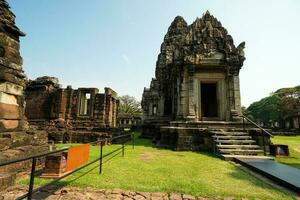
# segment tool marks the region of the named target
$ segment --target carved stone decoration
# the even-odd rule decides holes
[[[150,88],[145,88],[142,100],[142,107],[144,111],[143,119],[145,124],[151,125],[171,122],[180,120],[187,121],[219,120],[228,121],[235,121],[240,120],[238,116],[241,112],[240,103],[239,78],[239,72],[245,59],[244,53],[245,41],[236,47],[232,37],[217,19],[207,11],[201,18],[197,18],[192,24],[188,25],[182,17],[177,16],[171,24],[164,38],[156,64],[155,75],[151,82]],[[158,108],[157,113],[153,113],[153,107]]]

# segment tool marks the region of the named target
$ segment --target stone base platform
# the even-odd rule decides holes
[[[258,145],[261,146],[263,145],[263,135],[261,130],[255,127],[248,123],[236,122],[214,121],[198,121],[194,122],[190,121],[186,122],[178,121],[170,122],[169,126],[162,126],[156,133],[154,141],[156,141],[157,145],[161,147],[172,148],[170,149],[181,151],[185,151],[189,150],[194,151],[214,151],[214,139],[213,137],[217,131],[222,132],[222,131],[241,132],[247,132]],[[271,141],[267,138],[264,138],[268,144]]]

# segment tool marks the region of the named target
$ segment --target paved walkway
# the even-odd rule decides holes
[[[120,190],[118,189],[110,190],[87,188],[79,188],[75,187],[59,188],[57,186],[53,186],[45,190],[34,195],[33,199],[38,200],[86,200],[84,199],[93,200],[235,200],[235,197],[198,197],[190,195],[185,194],[171,193],[172,194],[164,193],[135,192]],[[15,186],[0,194],[0,200],[13,200],[17,197],[25,193],[27,189],[22,186]],[[243,200],[249,200],[246,198],[240,198]],[[257,198],[254,200],[263,200]]]
[[[236,158],[236,161],[245,166],[259,173],[270,178],[278,183],[291,189],[299,193],[300,195],[300,169],[295,168],[284,164],[279,163],[275,161],[266,159],[254,159],[240,158]]]

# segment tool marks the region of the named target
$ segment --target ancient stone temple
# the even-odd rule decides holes
[[[241,106],[239,80],[239,72],[243,65],[245,59],[244,52],[245,43],[243,42],[237,46],[234,44],[233,39],[219,21],[207,11],[201,18],[198,18],[189,26],[181,16],[175,18],[168,29],[167,33],[161,46],[161,51],[158,57],[156,65],[155,76],[152,80],[149,88],[144,89],[142,101],[144,129],[143,134],[146,137],[152,137],[154,133],[160,133],[154,135],[157,142],[161,145],[165,145],[180,150],[212,149],[213,145],[212,133],[209,129],[225,130],[230,127],[241,127]]]
[[[0,0],[0,162],[47,150],[47,136],[45,132],[29,130],[27,120],[24,114],[25,106],[24,90],[26,77],[22,69],[22,58],[19,51],[20,46],[19,39],[21,36],[25,36],[25,34],[19,30],[15,23],[15,15],[10,11],[8,3],[4,0]],[[0,190],[13,183],[16,176],[16,170],[21,171],[25,168],[29,167],[29,163],[23,162],[0,168]]]
[[[25,112],[31,127],[35,127],[40,130],[47,130],[50,140],[57,142],[89,142],[97,140],[100,137],[105,137],[111,134],[117,126],[117,113],[119,102],[117,99],[117,93],[109,88],[104,88],[104,93],[99,93],[98,88],[84,88],[72,89],[71,85],[66,88],[61,87],[57,78],[44,76],[46,77],[40,77],[35,80],[28,81],[26,89],[26,108]]]

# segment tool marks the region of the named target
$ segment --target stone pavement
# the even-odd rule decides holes
[[[136,192],[133,192],[116,189],[112,190],[85,188],[77,188],[73,187],[63,188],[59,188],[55,186],[47,189],[40,192],[33,197],[33,199],[40,200],[40,199],[53,200],[82,200],[86,199],[91,200],[148,200],[234,200],[234,197],[215,197],[211,198],[207,197],[197,197],[185,194],[171,193],[172,194],[162,193]],[[19,196],[20,196],[26,192],[26,187],[15,186],[7,190],[0,195],[0,200],[12,200]],[[242,198],[242,200],[249,200],[246,198]],[[259,200],[258,198],[254,200]]]

